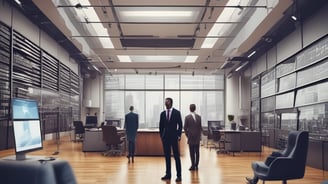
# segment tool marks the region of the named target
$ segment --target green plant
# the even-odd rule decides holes
[[[233,121],[234,119],[234,115],[228,115],[228,119],[229,121]]]

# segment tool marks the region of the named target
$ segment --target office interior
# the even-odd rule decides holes
[[[193,35],[185,38],[196,42],[194,47],[184,46],[177,48],[155,48],[149,53],[130,43],[144,38],[137,33],[123,39],[124,35],[114,35],[105,37],[113,40],[114,49],[97,48],[102,37],[83,30],[79,35],[73,33],[73,24],[79,24],[84,28],[93,23],[85,17],[68,24],[61,15],[70,16],[69,10],[82,11],[96,7],[97,3],[85,5],[81,1],[71,4],[67,1],[60,2],[36,0],[26,1],[0,0],[1,37],[0,44],[1,57],[0,62],[1,70],[0,150],[12,149],[14,145],[10,111],[10,99],[14,97],[38,100],[44,140],[56,139],[58,134],[63,136],[70,132],[74,121],[85,121],[87,115],[97,116],[98,126],[107,120],[119,120],[123,127],[124,115],[132,104],[141,117],[141,128],[156,130],[160,113],[164,108],[164,99],[169,96],[174,98],[173,106],[180,110],[183,116],[188,115],[188,104],[195,103],[199,114],[203,116],[202,123],[203,127],[208,127],[207,122],[213,120],[222,122],[224,129],[231,129],[227,115],[234,115],[234,121],[244,126],[246,130],[260,132],[261,145],[281,150],[286,143],[288,132],[294,130],[304,130],[309,132],[310,136],[307,165],[315,168],[328,170],[328,140],[327,87],[328,26],[326,19],[328,15],[328,6],[325,0],[309,2],[305,0],[268,1],[254,0],[244,5],[234,4],[229,8],[239,9],[241,15],[245,9],[252,9],[244,16],[249,18],[237,29],[232,29],[226,39],[219,40],[219,46],[202,51],[195,62],[188,63],[120,62],[118,56],[128,54],[141,57],[147,54],[161,55],[171,52],[178,55],[196,54],[201,48],[201,42],[207,38],[206,34],[216,23],[204,19],[198,20],[198,24],[191,26]],[[193,1],[186,7],[206,9],[205,17],[219,14],[228,1]],[[104,12],[117,8],[128,8],[131,1],[126,0],[121,4],[117,1],[99,1]],[[106,29],[129,29],[128,22],[109,21],[102,23]],[[172,8],[175,3],[168,1]],[[135,4],[131,7],[143,7]],[[159,3],[152,6],[161,7]],[[175,7],[183,7],[182,3]],[[148,27],[151,23],[143,23]],[[120,48],[116,49],[118,43]]]

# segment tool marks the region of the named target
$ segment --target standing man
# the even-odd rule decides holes
[[[165,158],[166,164],[166,174],[160,179],[164,180],[168,180],[171,179],[171,149],[172,147],[173,154],[175,161],[177,175],[176,182],[181,182],[182,178],[181,177],[181,163],[179,149],[179,142],[181,137],[182,129],[182,123],[180,111],[172,107],[173,102],[172,98],[166,98],[165,101],[166,111],[164,111],[160,114],[160,118],[159,127],[161,139],[162,141]]]
[[[185,122],[184,127],[185,135],[187,136],[188,140],[190,156],[191,162],[191,166],[188,170],[198,170],[199,158],[199,149],[201,137],[202,128],[201,123],[201,116],[195,113],[196,108],[195,104],[190,104],[190,114],[185,117]]]
[[[128,143],[128,153],[127,157],[128,159],[128,163],[130,163],[130,156],[132,159],[132,163],[134,162],[135,146],[136,136],[139,123],[138,114],[137,114],[133,112],[134,108],[133,106],[129,106],[131,107],[129,108],[130,112],[125,115],[125,122],[124,127],[125,125],[127,139]]]

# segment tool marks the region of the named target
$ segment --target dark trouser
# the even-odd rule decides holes
[[[135,141],[128,141],[128,156],[130,157],[134,157],[135,151]]]
[[[166,175],[170,177],[171,177],[171,149],[172,147],[173,154],[175,161],[176,169],[177,173],[177,177],[181,177],[181,163],[179,149],[178,141],[177,139],[175,140],[162,140],[164,153],[165,157],[166,165]]]
[[[189,144],[189,150],[191,162],[191,166],[194,167],[198,167],[199,161],[199,144],[193,145]]]

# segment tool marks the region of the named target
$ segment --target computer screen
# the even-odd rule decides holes
[[[38,102],[34,100],[22,99],[17,98],[13,98],[11,102],[12,104],[12,119],[15,120],[24,120],[35,119],[39,119]]]
[[[115,120],[105,120],[107,126],[108,125],[114,126],[120,128],[121,128],[121,120],[117,119]]]
[[[97,116],[86,116],[85,126],[88,127],[92,128],[93,127],[97,127],[98,119],[97,121]]]
[[[43,148],[41,130],[41,125],[40,120],[14,120],[13,123],[13,128],[15,145],[16,159],[21,160],[27,159],[25,153],[41,149]]]
[[[223,121],[215,120],[209,120],[208,123],[208,138],[211,139],[213,135],[213,131],[220,130],[220,129],[224,129]]]

